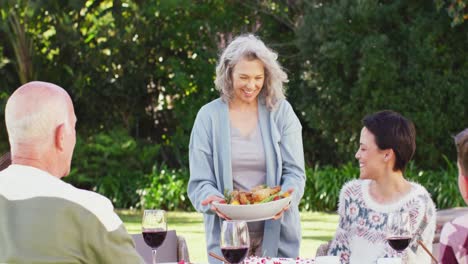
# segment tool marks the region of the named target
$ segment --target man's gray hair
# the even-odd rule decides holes
[[[288,82],[287,75],[283,70],[277,59],[279,55],[270,49],[257,37],[251,34],[236,37],[227,47],[220,56],[216,70],[216,74],[215,85],[217,90],[220,91],[221,98],[226,102],[230,102],[233,98],[233,87],[232,74],[234,66],[242,59],[246,59],[251,60],[258,59],[263,62],[265,73],[265,81],[261,93],[259,94],[269,110],[273,110],[279,101],[285,98],[283,83]]]
[[[29,105],[19,106],[18,105],[12,106],[10,100],[7,103],[5,110],[5,121],[9,137],[10,145],[13,149],[20,143],[33,143],[38,146],[39,146],[43,139],[50,137],[54,133],[56,126],[63,123],[68,128],[70,122],[68,114],[66,101],[56,95],[50,95],[39,104],[35,102],[31,102]],[[18,104],[16,101],[14,104]],[[24,108],[22,110],[18,108]]]

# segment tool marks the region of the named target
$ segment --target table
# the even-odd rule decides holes
[[[314,264],[316,263],[314,259],[312,258],[294,258],[296,259],[290,258],[279,258],[259,257],[250,257],[244,260],[244,264]]]

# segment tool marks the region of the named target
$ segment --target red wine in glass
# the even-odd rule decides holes
[[[394,236],[392,237],[388,237],[387,240],[390,246],[391,247],[398,252],[403,252],[409,245],[411,238],[412,237],[398,236]]]
[[[164,241],[166,237],[167,231],[167,226],[166,215],[165,211],[161,210],[144,210],[143,214],[142,223],[142,235],[146,244],[152,249],[152,260],[153,264],[156,264],[156,253],[157,249]]]
[[[156,249],[161,246],[165,239],[167,234],[167,231],[159,230],[143,230],[142,233],[145,243],[150,247],[154,249]]]
[[[386,233],[387,241],[389,245],[392,249],[396,251],[396,257],[402,258],[405,250],[409,245],[411,241],[412,235],[412,229],[410,216],[409,212],[401,211],[397,211],[388,214],[386,226],[387,229]]]
[[[247,254],[249,247],[247,246],[241,246],[239,247],[227,247],[221,248],[222,253],[225,259],[231,263],[239,263],[243,261]]]
[[[250,243],[248,227],[245,221],[227,220],[222,223],[220,242],[220,247],[223,255],[226,260],[231,264],[240,263],[245,259],[248,253]]]

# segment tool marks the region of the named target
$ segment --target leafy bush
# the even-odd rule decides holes
[[[187,186],[190,175],[187,168],[173,169],[165,165],[157,165],[154,161],[158,155],[159,145],[147,146],[136,142],[123,130],[115,130],[108,133],[103,132],[84,140],[78,137],[71,174],[66,180],[79,187],[96,191],[110,198],[116,207],[123,208],[139,207],[189,211],[194,210],[187,195]],[[336,211],[341,186],[348,181],[359,177],[359,169],[355,163],[347,163],[338,167],[327,166],[306,167],[306,183],[304,195],[299,208],[305,211]],[[410,180],[421,184],[430,192],[436,205],[440,209],[465,205],[458,191],[456,178],[458,173],[455,164],[446,157],[442,157],[447,165],[436,170],[421,170],[414,163],[410,163],[405,173],[405,177]]]
[[[347,181],[359,178],[359,169],[357,165],[353,163],[348,163],[337,168],[329,166],[309,168],[306,169],[307,180],[305,193],[300,205],[301,210],[310,211],[336,211],[341,188]],[[445,157],[446,167],[438,170],[431,170],[427,171],[419,169],[412,163],[410,163],[405,173],[405,178],[418,183],[425,187],[431,195],[438,209],[442,209],[459,206],[464,206],[464,202],[458,190],[457,179],[458,172],[456,166]]]
[[[19,1],[8,0],[0,3],[0,92],[7,88],[9,93],[20,85],[16,66],[21,66],[22,61],[17,58],[12,42],[18,42],[19,47],[30,47],[23,40],[31,41],[32,60],[27,60],[36,75],[42,80],[55,83],[65,88],[72,97],[80,124],[78,133],[84,137],[97,133],[104,127],[109,130],[115,126],[123,126],[136,139],[148,139],[161,145],[161,162],[173,168],[186,166],[190,131],[197,112],[202,105],[218,97],[219,93],[215,90],[213,81],[218,53],[236,34],[255,31],[277,44],[290,43],[285,49],[291,49],[294,32],[282,30],[275,18],[257,10],[259,4],[230,1],[193,1],[187,0],[165,1],[69,1]],[[8,34],[8,23],[12,16],[19,17],[27,38],[14,37]],[[274,10],[287,13],[287,9],[273,3]],[[7,149],[0,144],[0,153]],[[0,142],[6,138],[0,133]],[[0,96],[0,106],[5,102]]]
[[[186,169],[170,169],[164,165],[159,168],[154,165],[152,173],[148,175],[151,180],[150,184],[145,188],[141,194],[143,198],[142,203],[145,208],[158,208],[168,210],[177,210],[192,211],[193,208],[187,194],[187,186],[189,178],[189,171]]]
[[[410,164],[408,171],[406,173],[406,177],[411,180],[419,183],[425,187],[429,192],[438,209],[441,209],[459,206],[466,206],[459,192],[457,181],[458,170],[455,163],[450,161],[444,156],[446,167],[438,170],[426,171],[415,168],[414,164]]]
[[[338,165],[346,163],[357,147],[361,125],[360,121],[366,114],[385,109],[393,109],[412,119],[416,125],[418,150],[414,160],[424,169],[436,169],[444,164],[443,155],[455,160],[455,152],[450,135],[462,130],[466,124],[468,91],[467,87],[468,69],[466,38],[468,31],[468,23],[464,23],[452,28],[446,12],[438,10],[432,1],[409,1],[405,0],[385,1],[364,0],[320,1],[316,0],[309,5],[305,13],[303,26],[298,32],[298,42],[301,49],[303,70],[300,97],[293,104],[302,114],[307,158],[325,164]],[[322,151],[330,148],[337,151]]]
[[[341,187],[350,180],[359,178],[359,169],[356,163],[348,163],[339,167],[325,166],[306,167],[306,183],[304,195],[300,205],[301,211],[336,211]],[[194,210],[187,196],[187,185],[189,178],[189,171],[186,169],[171,169],[166,166],[158,167],[154,165],[152,173],[148,175],[151,183],[144,188],[141,193],[142,199],[142,203],[145,208],[162,208],[168,210],[179,210],[190,211]],[[425,187],[431,195],[438,209],[441,209],[465,205],[458,190],[457,179],[457,169],[454,162],[450,162],[445,156],[446,167],[435,170],[423,170],[416,167],[412,161],[404,174],[407,179],[418,183]]]
[[[358,167],[354,164],[349,163],[337,168],[329,166],[320,167],[316,166],[312,168],[306,168],[306,185],[304,195],[300,205],[301,210],[310,211],[334,211],[336,208],[340,191],[343,184],[350,180],[358,177],[359,173]]]
[[[111,199],[115,207],[122,208],[139,207],[140,198],[136,191],[149,184],[148,178],[144,176],[149,174],[159,151],[159,145],[146,145],[135,141],[124,129],[116,129],[109,132],[102,132],[84,139],[78,137],[75,149],[71,174],[65,180],[80,188],[96,191]]]

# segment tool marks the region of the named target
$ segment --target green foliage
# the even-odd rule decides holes
[[[454,27],[461,24],[466,20],[468,20],[468,1],[464,0],[435,0],[436,5],[438,10],[442,9],[446,9],[449,16],[452,20],[451,24],[453,28]]]
[[[306,169],[307,181],[304,195],[300,205],[301,210],[306,211],[336,211],[339,198],[340,191],[343,184],[353,179],[359,178],[359,169],[356,164],[348,163],[337,167],[325,166],[321,167],[317,166]],[[446,166],[437,170],[423,170],[416,167],[412,161],[405,172],[405,178],[411,181],[419,183],[427,189],[438,209],[449,208],[459,206],[464,206],[464,202],[458,190],[457,179],[458,172],[455,163],[450,161],[445,157]]]
[[[73,159],[72,170],[69,176],[64,179],[77,187],[98,192],[112,200],[115,208],[160,208],[168,210],[184,210],[189,211],[193,210],[187,195],[187,188],[189,173],[187,169],[170,169],[165,165],[158,166],[156,160],[160,160],[160,146],[136,141],[123,129],[117,129],[107,132],[102,132],[84,139],[78,137]]]
[[[327,211],[331,212],[336,210],[338,200],[341,188],[343,184],[353,179],[359,178],[359,168],[354,164],[348,163],[338,168],[327,166],[320,167],[316,166],[312,168],[306,168],[306,185],[303,198],[300,205],[301,210],[308,211]]]
[[[186,169],[177,169],[177,170],[166,168],[168,167],[164,165],[160,167],[154,166],[152,172],[149,176],[151,183],[144,188],[142,195],[144,208],[159,208],[172,211],[175,210],[192,211],[193,209],[190,201],[187,195],[187,186],[189,178],[189,171]]]
[[[287,5],[273,1],[261,1],[257,3],[247,3],[228,1],[206,1],[196,2],[187,0],[169,1],[121,1],[117,0],[63,1],[16,1],[8,0],[1,3],[2,24],[6,24],[9,14],[17,16],[24,26],[26,35],[32,37],[33,53],[33,72],[42,79],[59,84],[71,94],[80,124],[78,133],[84,137],[117,127],[124,127],[134,138],[149,140],[161,146],[161,161],[172,167],[182,167],[187,165],[188,141],[195,115],[201,106],[218,96],[213,84],[215,65],[219,51],[236,35],[246,32],[257,32],[272,45],[279,44],[279,50],[294,50],[293,32],[270,15],[270,10],[273,15],[286,21],[290,12]],[[10,62],[0,70],[16,78],[0,79],[0,83],[12,90],[19,86],[15,65],[17,60],[6,27],[0,28],[0,47],[5,47],[5,59]],[[281,42],[289,43],[282,47]]]
[[[304,194],[300,204],[300,211],[336,211],[340,192],[343,185],[350,180],[359,178],[359,169],[355,163],[348,163],[338,167],[326,166],[318,166],[306,168],[306,184]],[[194,210],[187,196],[187,186],[189,178],[189,171],[186,169],[171,169],[164,165],[162,167],[154,166],[152,172],[145,177],[150,183],[145,185],[142,189],[138,191],[142,198],[142,204],[144,208],[162,208],[168,210],[175,210],[192,211]],[[420,184],[426,188],[431,195],[438,209],[449,208],[459,206],[463,206],[464,202],[459,192],[457,182],[457,177],[458,173],[455,164],[444,157],[446,166],[437,170],[423,170],[418,168],[411,162],[405,173],[405,177],[409,180]]]
[[[435,171],[427,171],[416,169],[413,163],[411,163],[409,168],[405,175],[408,179],[419,183],[425,187],[431,194],[433,201],[435,202],[438,209],[450,208],[460,206],[465,206],[465,204],[458,188],[457,179],[458,172],[456,163],[450,161],[444,156],[443,158],[446,164],[446,166]]]
[[[115,207],[124,208],[139,207],[140,198],[137,191],[148,185],[149,181],[145,175],[150,174],[152,166],[155,162],[159,151],[159,145],[147,145],[143,142],[139,143],[129,136],[125,130],[113,130],[107,133],[102,132],[84,139],[78,137],[73,159],[72,170],[70,174],[65,180],[80,188],[96,191],[111,199]]]
[[[417,139],[416,163],[427,169],[436,169],[443,164],[442,155],[448,156],[451,160],[455,160],[455,152],[450,135],[466,127],[468,88],[466,80],[468,79],[467,42],[468,24],[464,23],[454,28],[450,28],[447,15],[437,11],[435,5],[430,1],[380,1],[366,0],[360,1],[342,0],[340,1],[313,1],[306,11],[303,26],[298,32],[299,45],[304,59],[301,89],[302,96],[293,104],[303,113],[301,117],[305,126],[304,132],[307,160],[319,160],[321,164],[342,164],[351,160],[358,146],[359,134],[362,126],[360,121],[366,114],[385,109],[393,109],[412,119],[416,125]]]

